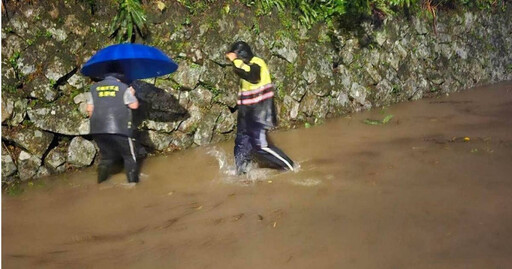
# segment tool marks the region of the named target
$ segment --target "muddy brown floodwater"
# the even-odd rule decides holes
[[[197,148],[161,157],[149,158],[142,172],[147,175],[135,189],[123,189],[124,175],[118,174],[104,184],[96,185],[94,169],[38,181],[19,196],[2,196],[2,266],[8,268],[356,268],[512,268],[512,81],[468,90],[446,97],[409,102],[329,121],[319,126],[271,133],[275,143],[301,164],[298,172],[278,172],[257,167],[246,177],[238,178],[232,175],[232,142]],[[395,115],[386,125],[369,125],[362,122],[366,119],[381,119],[390,114]]]

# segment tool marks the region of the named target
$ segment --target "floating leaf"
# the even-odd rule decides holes
[[[385,124],[389,122],[394,116],[390,114],[391,115],[387,115],[382,121],[382,124]]]
[[[382,120],[365,119],[363,122],[366,124],[371,125],[380,125],[387,124],[394,116],[390,114],[391,115],[384,116],[386,117]]]

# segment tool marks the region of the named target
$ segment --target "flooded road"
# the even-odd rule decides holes
[[[118,174],[104,184],[97,185],[94,169],[40,181],[18,196],[2,196],[2,266],[6,268],[391,268],[512,268],[512,82],[507,82],[469,90],[446,97],[416,101],[356,114],[349,117],[331,120],[320,126],[271,133],[274,142],[301,165],[298,172],[279,172],[258,168],[245,177],[232,176],[232,141],[207,147],[202,147],[148,160],[142,170],[146,176],[136,188],[126,189],[119,185],[125,181],[124,174]],[[362,122],[366,119],[381,119],[390,114],[395,115],[386,125],[369,125]]]

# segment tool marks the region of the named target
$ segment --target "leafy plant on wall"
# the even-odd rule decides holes
[[[344,18],[347,21],[357,22],[371,17],[377,15],[381,19],[394,14],[399,13],[404,10],[408,10],[407,14],[415,15],[425,10],[433,19],[435,25],[436,17],[436,10],[441,9],[468,8],[490,9],[504,7],[505,3],[511,0],[238,0],[247,6],[256,7],[256,15],[263,15],[271,13],[275,9],[277,12],[290,11],[301,24],[309,28],[317,22],[324,22],[331,24],[333,20]]]
[[[111,38],[116,38],[117,43],[131,42],[134,43],[138,36],[144,40],[147,35],[148,31],[146,21],[147,21],[145,12],[143,8],[140,0],[116,0],[119,4],[118,13],[114,18],[111,24],[110,33],[111,31]]]

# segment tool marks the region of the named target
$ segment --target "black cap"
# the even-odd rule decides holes
[[[246,42],[242,41],[238,41],[234,43],[233,43],[229,52],[232,52],[236,53],[238,57],[245,61],[250,61],[253,57],[254,56],[250,47]]]

